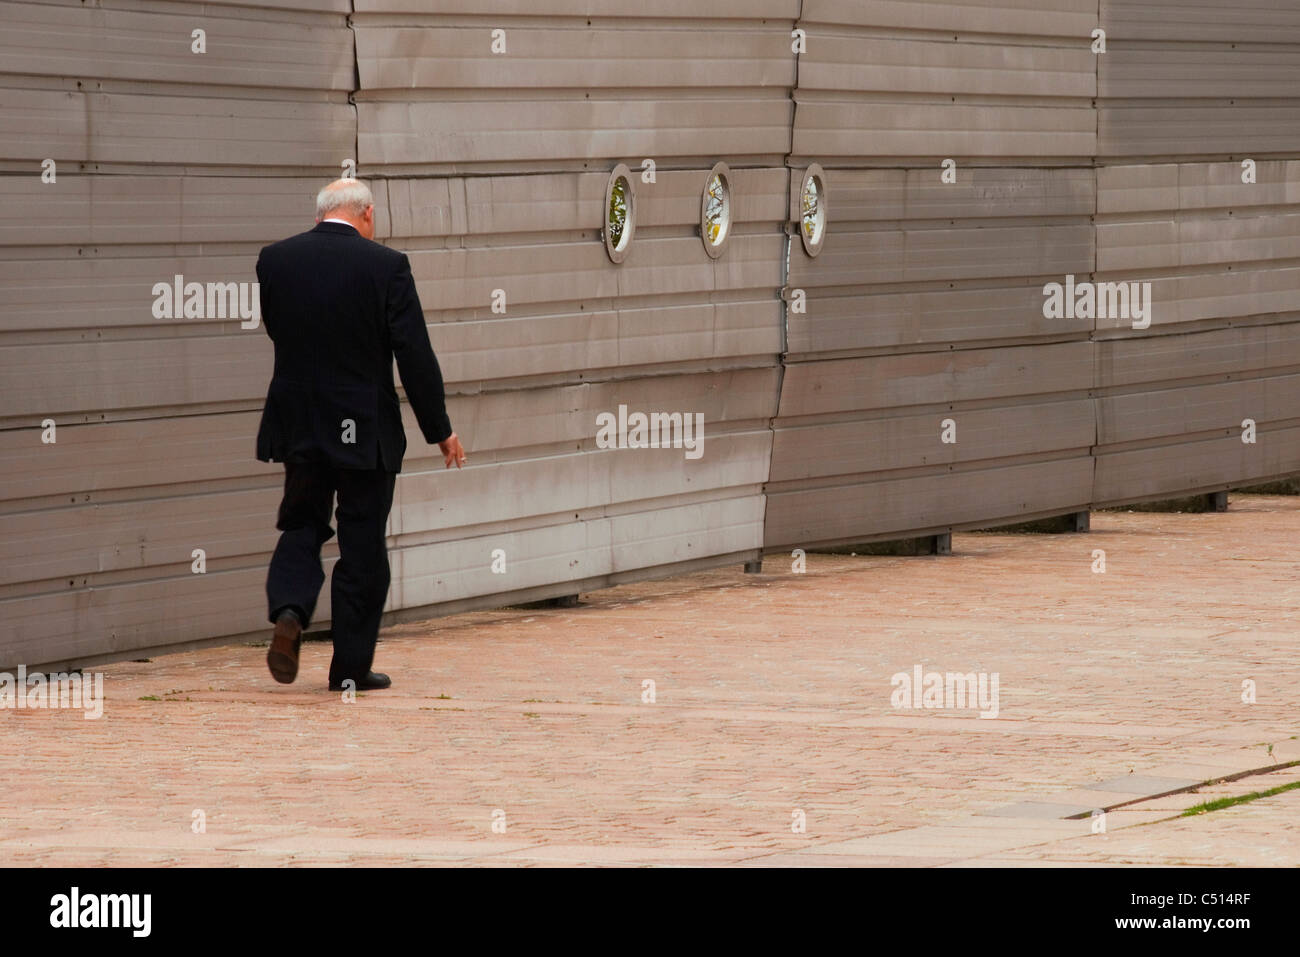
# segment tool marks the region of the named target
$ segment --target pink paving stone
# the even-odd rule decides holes
[[[0,852],[10,864],[192,865],[477,864],[489,866],[791,864],[885,863],[902,866],[1089,863],[1300,863],[1293,792],[1213,814],[1131,828],[1121,824],[1165,813],[1168,805],[1111,814],[1104,844],[1035,822],[987,816],[1001,807],[1051,805],[1087,786],[1124,777],[1197,778],[1259,768],[1299,752],[1300,656],[1297,651],[1299,500],[1235,494],[1228,514],[1097,513],[1091,533],[1055,535],[958,534],[953,555],[910,558],[809,555],[807,575],[791,575],[788,556],[769,555],[760,576],[730,568],[586,594],[579,609],[485,611],[387,629],[375,665],[394,676],[395,687],[346,704],[324,688],[328,646],[308,643],[298,684],[278,687],[265,671],[265,649],[241,645],[105,666],[106,715],[96,722],[66,711],[0,712],[0,769],[23,786],[0,791]],[[980,720],[974,710],[902,710],[891,706],[891,676],[920,664],[926,670],[1000,673],[1000,717]],[[1093,575],[1091,550],[1106,548],[1109,572]],[[1244,678],[1258,682],[1257,704],[1239,700]],[[195,808],[207,813],[207,834],[189,831]],[[641,682],[655,680],[657,703],[641,704]],[[493,810],[505,810],[507,833],[492,833]],[[790,830],[794,811],[804,812],[807,834]],[[1255,790],[1250,777],[1227,787]]]

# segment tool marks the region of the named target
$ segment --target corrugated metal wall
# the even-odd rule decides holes
[[[1102,23],[1111,37],[1109,53],[1099,58],[1097,268],[1101,279],[1150,280],[1156,309],[1150,330],[1102,324],[1097,333],[1098,443],[1095,500],[1102,504],[1206,490],[1294,473],[1300,466],[1300,191],[1300,44],[1300,6],[1289,0],[1239,0],[1231,5],[1145,0],[1101,0]],[[1242,183],[1244,159],[1256,161],[1256,183]],[[1257,442],[1242,443],[1242,422],[1256,422]]]
[[[151,285],[179,273],[197,281],[249,280],[259,246],[310,225],[312,194],[351,157],[376,188],[380,237],[409,253],[449,388],[451,420],[470,443],[471,470],[449,474],[407,417],[410,447],[392,515],[392,607],[410,614],[566,594],[628,578],[758,557],[778,384],[794,58],[788,42],[796,5],[785,0],[737,16],[735,3],[682,3],[664,19],[624,18],[614,3],[589,25],[583,4],[358,3],[319,10],[155,5],[145,12],[24,4],[3,7],[3,194],[18,211],[3,240],[3,396],[0,539],[4,547],[0,659],[57,663],[259,632],[281,470],[252,460],[252,439],[271,366],[264,331],[229,322],[153,319]],[[692,461],[680,450],[596,449],[596,414],[627,408],[703,413],[706,454]],[[653,184],[639,178],[635,247],[622,267],[610,263],[599,238],[608,170],[621,161],[639,171],[645,158],[657,163]],[[724,259],[709,259],[698,234],[701,189],[716,160],[732,161],[736,226]],[[41,184],[39,162],[49,155],[60,163],[57,184]],[[43,446],[37,425],[48,416],[58,422],[57,443]],[[727,56],[707,67],[705,62],[718,34],[728,37]],[[508,56],[491,53],[491,30],[506,29]],[[190,53],[193,28],[207,30],[207,54]],[[206,573],[192,574],[192,549],[206,549]],[[492,312],[494,290],[505,291],[506,314]],[[493,550],[504,549],[505,574],[493,572]]]
[[[800,24],[809,34],[800,65],[792,163],[819,161],[826,169],[831,222],[824,250],[815,260],[793,250],[788,285],[807,294],[807,312],[788,315],[788,351],[768,492],[768,546],[811,545],[942,531],[965,524],[1038,516],[1085,508],[1091,495],[1093,437],[1091,324],[1042,318],[1042,285],[1068,273],[1089,274],[1093,260],[1095,65],[1088,38],[1096,19],[1082,0],[1048,3],[864,3],[845,0],[805,0]],[[944,159],[956,161],[955,184],[941,180]]]
[[[833,226],[817,260],[792,253],[789,286],[807,293],[807,313],[788,315],[788,354],[772,460],[766,542],[769,547],[839,543],[937,532],[1232,486],[1300,470],[1298,352],[1300,214],[1300,9],[1285,0],[1252,0],[1239,4],[1126,0],[973,0],[950,3],[805,0],[800,23],[810,34],[799,72],[792,166],[816,160],[827,167]],[[1045,319],[1043,285],[1069,276],[1085,282],[1151,282],[1153,321],[1147,330],[1113,319]],[[940,162],[957,161],[957,183],[941,182]],[[1256,160],[1257,183],[1242,183],[1244,158]],[[1105,53],[1091,50],[1097,27],[1107,31]],[[1255,422],[1256,442],[1242,443],[1245,419]],[[953,422],[956,442],[942,442],[945,420]]]
[[[786,26],[761,17],[791,11],[789,2],[759,4],[737,19],[735,2],[678,3],[670,19],[629,18],[630,3],[358,1],[355,18],[360,84],[357,102],[360,168],[385,183],[383,233],[409,254],[443,368],[459,397],[450,404],[453,423],[472,442],[472,474],[445,472],[439,453],[413,436],[410,472],[401,479],[395,511],[394,605],[407,608],[494,595],[557,595],[637,576],[757,556],[762,543],[763,497],[779,378],[781,305],[777,296],[783,259],[793,60]],[[704,413],[706,454],[690,461],[682,450],[603,450],[594,445],[597,415],[627,409]],[[653,159],[654,183],[638,175],[634,248],[621,266],[611,264],[600,239],[609,171],[619,162],[638,170]],[[699,237],[700,197],[710,167],[721,157],[734,163],[738,227],[724,259],[709,259]],[[726,54],[704,75],[713,32],[727,35]],[[496,547],[505,553],[505,574],[491,569]],[[496,290],[504,294],[504,312],[491,308]],[[494,30],[505,49],[493,53]]]
[[[153,318],[153,284],[179,275],[196,282],[250,280],[259,247],[302,228],[314,190],[355,153],[352,35],[346,23],[347,2],[280,2],[257,9],[236,4],[132,3],[6,3],[0,6],[0,191],[7,209],[0,252],[0,381],[4,429],[0,433],[0,664],[82,661],[248,632],[260,626],[265,562],[273,545],[279,471],[252,459],[253,438],[272,363],[266,333],[229,321]],[[206,551],[206,574],[191,573],[195,548]],[[41,162],[54,159],[56,182],[42,183]],[[192,53],[194,29],[206,32],[206,53]],[[55,443],[44,444],[40,422],[56,422]]]
[[[155,281],[249,281],[259,246],[310,225],[312,194],[350,158],[376,189],[380,238],[409,253],[472,467],[449,474],[407,417],[410,449],[392,515],[393,612],[398,617],[559,595],[620,580],[757,557],[761,548],[887,538],[1045,515],[1300,471],[1296,439],[1297,161],[1300,12],[1257,0],[1230,14],[1211,4],[1101,3],[1108,52],[1090,51],[1097,0],[671,0],[653,8],[608,0],[283,0],[260,6],[110,0],[104,3],[0,3],[0,194],[11,209],[0,234],[0,665],[81,662],[258,633],[281,471],[251,458],[271,358],[265,333],[232,320],[154,319]],[[1151,329],[1042,318],[1043,284],[1066,276],[1151,280],[1156,314]],[[596,448],[596,415],[628,409],[704,413],[706,453]],[[606,183],[617,162],[634,171],[638,221],[628,260],[611,264],[601,241]],[[699,234],[700,192],[718,160],[732,168],[734,234],[720,259],[707,256]],[[821,255],[805,255],[794,224],[803,167],[825,166],[831,220]],[[1258,421],[1259,443],[1241,444],[1240,419]],[[1258,160],[1258,184],[1239,182],[1244,157]],[[940,182],[942,159],[957,161],[957,183]],[[43,159],[57,160],[57,183],[40,181]],[[40,422],[57,421],[57,443],[42,443]],[[207,53],[191,53],[193,29],[206,30]],[[191,572],[193,548],[206,550],[206,573]],[[791,52],[793,28],[806,31],[806,52]],[[801,289],[807,311],[786,307]]]

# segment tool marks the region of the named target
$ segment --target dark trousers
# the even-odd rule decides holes
[[[325,578],[320,559],[321,547],[335,534],[329,523],[336,491],[338,499],[336,514],[340,557],[333,570],[331,586],[333,657],[330,668],[330,683],[338,684],[347,679],[360,679],[371,670],[382,611],[391,579],[384,531],[394,495],[395,473],[379,470],[340,469],[327,464],[285,464],[285,486],[276,526],[282,533],[270,563],[266,586],[270,621],[286,606],[296,609],[306,631]]]

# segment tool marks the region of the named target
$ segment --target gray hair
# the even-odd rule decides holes
[[[372,192],[366,184],[354,179],[340,179],[329,184],[320,190],[316,198],[316,217],[322,220],[332,213],[340,210],[359,218],[364,215],[365,209],[374,203]]]

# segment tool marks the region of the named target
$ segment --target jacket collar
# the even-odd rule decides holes
[[[350,225],[334,222],[325,222],[323,221],[315,225],[311,232],[318,233],[332,233],[342,235],[360,236],[359,231]]]

